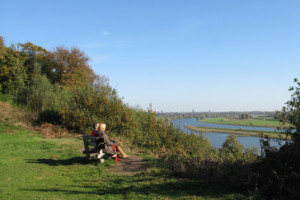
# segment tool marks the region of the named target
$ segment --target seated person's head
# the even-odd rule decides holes
[[[97,130],[99,129],[99,125],[101,125],[99,123],[95,123],[94,125],[94,129]]]
[[[100,131],[103,132],[104,132],[106,128],[106,124],[104,123],[100,123]]]

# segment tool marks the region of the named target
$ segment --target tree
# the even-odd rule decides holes
[[[276,112],[279,117],[280,121],[284,124],[290,124],[290,126],[285,129],[286,134],[291,136],[294,142],[298,145],[300,145],[300,82],[295,77],[294,81],[296,85],[289,88],[289,91],[292,91],[291,99],[286,102],[286,106],[283,107],[281,112]]]
[[[237,139],[235,135],[229,135],[228,137],[227,135],[227,140],[223,143],[222,147],[220,150],[220,154],[222,159],[226,161],[235,161],[242,158],[244,156],[244,152],[243,151],[245,148]]]
[[[3,76],[5,73],[3,69],[4,68],[5,60],[6,49],[5,45],[4,40],[1,35],[0,37],[0,91],[2,91],[2,85],[4,81],[3,80]]]
[[[20,56],[24,61],[23,65],[29,81],[31,80],[32,76],[35,66],[34,66],[36,63],[41,64],[40,61],[43,57],[47,55],[47,50],[30,42],[24,43],[26,44],[19,43],[18,46],[20,50],[19,51]]]
[[[5,62],[5,55],[4,57],[6,49],[3,37],[1,35],[0,38],[0,65]]]
[[[290,99],[282,109],[281,112],[277,112],[277,115],[283,124],[289,124],[289,126],[282,131],[289,135],[290,135],[292,140],[287,142],[278,149],[271,148],[267,140],[265,143],[265,157],[254,166],[257,176],[253,178],[259,189],[270,198],[287,197],[283,199],[300,199],[300,184],[299,186],[300,178],[300,141],[300,83],[298,79],[294,79],[295,85],[288,89],[293,92]]]
[[[34,64],[39,62],[40,58],[46,55],[47,51],[41,47],[33,44],[29,42],[24,44],[11,45],[10,47],[5,47],[4,41],[2,37],[0,37],[0,83],[2,86],[2,92],[5,93],[11,94],[14,96],[18,95],[20,89],[22,89],[25,85],[27,86],[32,76],[34,68]]]
[[[59,83],[63,85],[71,88],[78,87],[85,87],[88,85],[92,85],[94,81],[96,76],[93,71],[90,67],[88,63],[89,59],[83,51],[81,51],[77,48],[72,48],[69,50],[63,47],[57,47],[55,51],[51,52],[49,56],[52,60],[47,61],[53,64],[52,72],[53,74],[53,81]]]
[[[27,86],[26,99],[27,103],[31,110],[37,113],[38,114],[43,111],[46,110],[53,110],[57,111],[61,109],[64,105],[68,103],[67,98],[64,92],[60,86],[58,85],[53,85],[46,76],[41,74],[41,70],[39,65],[35,63],[34,67],[35,66],[33,73],[32,78],[28,87]]]
[[[17,89],[18,91],[19,82],[21,81],[25,81],[27,80],[27,76],[24,67],[23,68],[24,61],[23,57],[20,54],[16,47],[13,45],[10,47],[6,47],[5,48],[3,39],[1,37],[0,42],[0,47],[1,50],[0,55],[0,78],[1,92],[3,93],[15,95],[16,91]]]

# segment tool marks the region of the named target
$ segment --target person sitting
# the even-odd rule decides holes
[[[93,127],[94,129],[91,135],[91,136],[95,136],[96,132],[98,131],[100,123],[99,125],[99,123],[95,123],[94,125],[93,123]]]
[[[97,123],[93,124],[94,129],[91,135],[92,136],[96,137],[97,148],[95,148],[99,151],[98,156],[99,158],[100,156],[100,150],[103,149],[104,149],[103,152],[104,152],[112,156],[112,157],[116,157],[117,156],[116,152],[112,148],[108,146],[108,147],[106,150],[103,145],[104,145],[103,142],[104,139],[102,135],[99,134],[99,129],[100,123]]]
[[[127,158],[128,156],[121,148],[118,144],[113,142],[110,140],[109,139],[106,133],[105,132],[106,128],[106,124],[104,123],[100,123],[100,128],[99,126],[100,132],[99,130],[99,135],[102,135],[103,139],[104,137],[104,142],[105,144],[116,152],[119,151],[121,154],[123,158]]]

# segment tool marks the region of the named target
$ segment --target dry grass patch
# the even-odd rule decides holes
[[[34,127],[34,130],[40,132],[44,137],[49,138],[55,138],[70,137],[72,136],[66,129],[62,128],[58,125],[55,125],[46,123],[39,126]]]
[[[12,106],[9,102],[4,102],[0,101],[0,122],[4,123],[8,123],[18,127],[22,127],[26,128],[30,127],[30,125],[33,121],[35,117],[33,114],[23,109]]]

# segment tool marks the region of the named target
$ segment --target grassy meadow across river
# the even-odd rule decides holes
[[[221,117],[219,118],[209,118],[200,120],[198,121],[209,123],[223,124],[230,125],[250,126],[259,127],[269,127],[276,128],[281,126],[281,123],[277,120],[274,119],[274,117],[266,116],[259,116],[248,119],[233,119]]]
[[[217,124],[230,125],[238,126],[259,127],[272,128],[276,129],[282,126],[281,123],[272,116],[256,116],[248,119],[237,119],[221,117],[215,118],[210,118],[199,120],[197,121],[201,122]],[[236,134],[242,136],[263,136],[261,135],[267,136],[271,138],[279,139],[284,138],[285,134],[282,134],[281,131],[277,130],[273,131],[259,130],[246,130],[241,127],[240,129],[224,128],[209,127],[193,126],[184,126],[187,128],[193,131],[199,132],[202,133],[207,132],[214,133],[219,133]]]
[[[271,138],[281,139],[284,135],[279,132],[263,131],[252,130],[234,129],[216,128],[201,127],[191,126],[184,126],[187,128],[193,131],[199,132],[202,133],[206,132],[207,133],[221,133],[236,134],[242,136],[258,136],[265,135]]]

